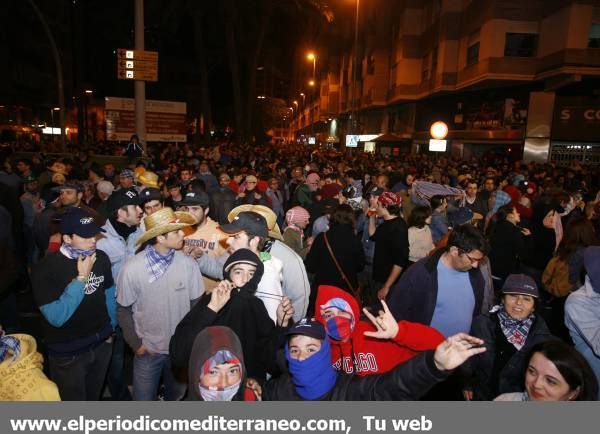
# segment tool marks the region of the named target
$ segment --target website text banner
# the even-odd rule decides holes
[[[151,100],[146,100],[146,141],[152,141],[185,142],[187,138],[186,110],[186,103],[182,102]],[[107,138],[111,140],[128,141],[135,130],[135,100],[129,98],[107,97],[105,102]]]
[[[324,402],[302,403],[287,402],[229,403],[183,402],[170,403],[156,402],[152,403],[130,402],[66,403],[5,403],[0,406],[1,420],[0,432],[4,434],[21,433],[82,433],[89,434],[106,432],[117,433],[295,433],[364,433],[421,432],[437,434],[504,434],[508,433],[583,434],[598,432],[598,403],[508,403],[410,402]]]

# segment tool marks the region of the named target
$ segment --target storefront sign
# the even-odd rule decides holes
[[[146,100],[146,140],[158,142],[185,142],[187,138],[186,109],[186,103],[170,101]],[[105,101],[106,119],[106,135],[108,140],[122,141],[129,140],[135,129],[135,99],[111,97],[106,97]]]
[[[588,97],[557,97],[555,101],[555,106],[553,124],[551,134],[553,139],[565,140],[592,141],[600,141],[600,100]]]

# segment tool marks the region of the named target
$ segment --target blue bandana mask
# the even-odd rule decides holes
[[[285,356],[288,362],[289,370],[292,377],[292,381],[295,386],[296,391],[304,400],[317,400],[329,392],[335,385],[337,378],[337,372],[333,367],[331,361],[331,350],[328,339],[325,339],[322,344],[321,349],[310,357],[301,361],[291,358],[288,344],[285,345]]]
[[[60,249],[61,253],[62,253],[66,256],[71,259],[77,259],[82,256],[86,257],[90,256],[95,253],[96,249],[84,250],[73,247],[72,245],[67,243],[63,243]]]

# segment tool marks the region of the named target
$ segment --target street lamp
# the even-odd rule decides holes
[[[308,83],[308,84],[310,87],[314,87],[315,86],[315,82],[314,80],[310,80]]]
[[[307,60],[312,61],[313,63],[313,80],[317,79],[316,78],[316,54],[313,52],[309,52],[307,55]]]
[[[79,132],[79,134],[83,133],[84,143],[88,143],[89,132],[88,111],[88,107],[89,103],[88,98],[91,98],[93,91],[94,90],[88,89],[85,90],[86,97],[84,101],[84,121],[85,125],[84,130],[83,132]]]
[[[302,98],[302,108],[304,108],[305,102],[305,95],[304,93],[300,93],[300,95]]]

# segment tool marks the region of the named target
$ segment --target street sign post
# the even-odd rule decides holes
[[[158,52],[150,51],[122,49],[117,49],[117,64],[118,68],[117,75],[119,79],[147,81],[158,81]]]

